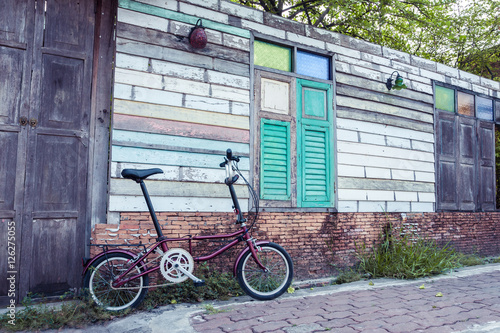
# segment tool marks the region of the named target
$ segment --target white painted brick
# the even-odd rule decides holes
[[[484,94],[488,95],[489,94],[489,90],[487,88],[474,84],[472,86],[472,90],[475,92]]]
[[[418,196],[417,192],[412,192],[396,191],[395,193],[396,201],[402,202],[407,201],[407,202],[414,201],[418,201]]]
[[[386,144],[385,138],[383,135],[379,135],[367,133],[360,132],[359,134],[360,142],[364,143],[368,143],[377,145],[381,145],[385,146]]]
[[[161,61],[152,59],[151,62],[151,71],[154,73],[175,77],[193,80],[202,81],[204,80],[205,69],[195,67],[182,65],[169,62]]]
[[[387,202],[387,212],[410,212],[411,207],[409,202]]]
[[[208,82],[218,84],[224,85],[237,88],[248,89],[250,88],[250,83],[249,78],[236,75],[229,74],[208,70],[207,75],[208,73]]]
[[[414,140],[412,140],[411,145],[413,150],[419,150],[429,152],[434,152],[434,144],[431,143]]]
[[[240,89],[235,89],[237,88],[216,85],[211,84],[211,97],[229,100],[232,101],[239,102],[247,104],[250,103],[250,95],[248,90]],[[248,108],[248,104],[247,106],[246,108]]]
[[[306,25],[306,36],[312,38],[326,40],[335,44],[335,43],[340,44],[341,42],[341,34],[323,29],[314,27],[310,25]],[[320,36],[318,38],[314,37],[316,36]]]
[[[478,84],[480,84],[480,77],[476,75],[460,70],[459,71],[459,75],[460,79],[465,80],[471,83]]]
[[[252,30],[260,33],[279,38],[284,39],[285,39],[286,35],[285,31],[271,27],[258,23],[251,21],[246,20],[242,20],[242,28]]]
[[[319,40],[300,35],[291,32],[287,32],[286,35],[287,39],[290,41],[317,48],[321,49],[325,49],[326,48],[325,43],[324,41]]]
[[[487,87],[494,90],[500,90],[500,82],[491,80],[483,77],[481,77],[481,85],[485,87]]]
[[[394,191],[373,191],[369,190],[368,192],[367,190],[368,201],[393,201],[395,200]]]
[[[367,190],[346,189],[339,189],[338,192],[338,196],[339,200],[345,201],[349,201],[368,200]]]
[[[411,141],[408,139],[399,138],[387,136],[387,145],[390,146],[395,147],[411,149]]]
[[[441,82],[445,82],[446,78],[446,76],[442,74],[434,72],[429,71],[421,68],[420,71],[420,75],[424,77],[428,78],[432,80],[440,81]]]
[[[358,142],[358,134],[356,131],[352,131],[348,130],[338,129],[337,132],[337,140],[339,141],[343,141]]]
[[[386,210],[386,202],[382,201],[360,201],[359,204],[359,212],[385,212]]]
[[[368,68],[372,69],[374,68],[374,64],[368,61],[363,60],[346,56],[342,55],[337,55],[337,57],[338,61],[348,63],[352,65],[356,65],[360,67]]]
[[[472,84],[469,82],[462,80],[457,79],[455,78],[451,78],[451,84],[468,90],[472,90],[471,89]]]
[[[326,43],[326,49],[329,51],[339,54],[347,56],[353,58],[361,59],[361,52],[359,51],[343,47],[339,45],[334,44]]]
[[[385,66],[391,67],[391,60],[389,59],[374,55],[367,53],[362,52],[361,55],[361,59],[369,62]]]
[[[208,8],[215,10],[218,10],[219,6],[219,0],[182,0],[185,2],[191,3],[197,6],[200,6]]]
[[[422,192],[418,193],[418,201],[421,202],[436,202],[436,198],[435,193],[425,193]]]
[[[411,88],[418,91],[430,94],[433,94],[433,90],[432,85],[425,84],[418,82],[412,81],[411,84]]]
[[[386,47],[383,47],[383,55],[388,58],[392,60],[396,60],[405,63],[409,64],[411,63],[409,54],[399,51],[394,50]]]
[[[152,29],[161,31],[166,32],[168,31],[169,21],[168,19],[160,18],[162,17],[153,16],[142,13],[121,8],[118,8],[118,21],[121,22],[135,25]]]
[[[458,69],[450,67],[440,63],[437,63],[437,72],[445,75],[451,77],[455,78],[459,78]]]
[[[339,201],[338,204],[338,211],[341,212],[356,212],[358,211],[357,206],[357,201]]]
[[[249,104],[244,103],[232,102],[232,106],[231,113],[236,115],[249,116]]]
[[[218,99],[204,97],[200,96],[186,95],[184,107],[201,110],[218,112],[225,113],[230,113],[229,101],[222,100]]]
[[[339,177],[351,177],[364,178],[365,176],[365,171],[363,166],[356,166],[348,165],[338,164],[337,172]]]
[[[370,79],[377,81],[382,81],[381,77],[381,73],[377,71],[353,65],[351,67],[351,73],[355,75],[361,76],[365,78]]]
[[[408,180],[413,181],[415,177],[414,172],[415,171],[410,170],[406,170],[392,169],[392,179],[397,180]]]
[[[248,51],[250,50],[250,43],[248,39],[233,35],[227,34],[223,34],[223,45],[227,47]]]
[[[170,10],[177,11],[178,1],[168,0],[138,0],[138,2],[149,4],[154,6],[164,8]]]
[[[400,75],[403,75],[402,72],[409,73],[416,75],[420,74],[418,73],[420,72],[418,67],[415,67],[408,64],[401,63],[397,61],[393,61],[393,65],[392,66],[393,70],[398,70],[400,73]]]
[[[416,181],[425,182],[430,182],[434,183],[435,181],[435,174],[432,172],[422,172],[416,171],[415,174],[415,179]]]
[[[412,202],[411,205],[411,212],[434,212],[434,203],[428,203]]]
[[[411,61],[412,65],[413,65],[420,68],[425,68],[429,70],[435,70],[436,68],[436,62],[426,59],[413,55],[411,55]]]
[[[147,71],[148,69],[148,58],[133,56],[121,53],[117,53],[116,56],[116,67],[119,68],[124,68],[137,70],[142,71]]]
[[[391,179],[391,171],[390,169],[380,168],[366,167],[366,176],[367,178],[384,179]]]
[[[417,81],[422,83],[430,85],[432,84],[431,79],[426,78],[422,76],[418,75],[409,74],[408,77],[409,79],[413,81]]]
[[[263,16],[264,12],[259,10],[252,9],[248,7],[228,1],[220,1],[220,7],[221,11],[229,14],[256,22],[263,23]]]
[[[335,67],[337,72],[349,73],[349,74],[351,73],[350,66],[349,64],[338,61],[335,61]]]
[[[228,24],[229,20],[227,14],[221,13],[217,11],[218,5],[214,8],[212,7],[212,3],[207,3],[209,7],[216,10],[205,9],[200,7],[200,1],[196,0],[196,5],[192,5],[182,2],[179,3],[179,11],[185,14],[194,16],[198,18],[203,18],[224,24]]]

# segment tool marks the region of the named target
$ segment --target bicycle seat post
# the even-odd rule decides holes
[[[142,178],[139,182],[142,191],[151,217],[158,236],[157,239],[158,241],[162,239],[163,239],[163,234],[157,219],[151,200],[145,184]]]

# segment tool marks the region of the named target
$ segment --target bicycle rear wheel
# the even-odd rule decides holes
[[[100,258],[87,270],[84,280],[84,288],[87,288],[94,301],[100,306],[109,311],[119,311],[131,307],[136,307],[142,302],[147,292],[147,287],[149,283],[149,277],[146,275],[136,278],[116,289],[111,286],[113,280],[129,268],[128,261],[133,258],[131,255],[123,253],[113,253]],[[136,265],[124,278],[131,277],[142,272]]]
[[[260,261],[268,270],[264,272],[256,263],[252,256],[250,251],[244,254],[237,266],[237,280],[243,290],[250,296],[259,300],[271,300],[283,294],[291,284],[293,277],[293,265],[290,255],[280,245],[273,243],[270,243],[260,246],[261,250],[257,255]]]

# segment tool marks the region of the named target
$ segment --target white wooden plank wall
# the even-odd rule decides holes
[[[224,169],[219,167],[227,148],[231,148],[235,154],[243,156],[239,165],[245,177],[249,178],[249,106],[250,102],[249,51],[250,39],[220,31],[206,29],[209,42],[205,50],[192,51],[186,38],[193,25],[152,15],[153,7],[150,14],[118,7],[117,44],[114,95],[114,127],[112,133],[112,155],[109,212],[134,211],[148,211],[139,187],[135,182],[120,177],[121,170],[128,168],[161,168],[165,173],[150,177],[146,183],[156,211],[209,211],[220,212],[233,211],[228,188],[223,182],[225,175]],[[174,11],[178,9],[178,2],[148,0],[143,3]],[[249,195],[245,185],[236,185],[236,191],[241,200],[242,209],[247,210]],[[201,16],[210,14],[214,20],[227,21],[215,12],[202,10]],[[183,4],[184,10],[194,10],[196,6]]]
[[[249,156],[250,72],[250,44],[248,31],[253,31],[297,45],[335,54],[336,68],[336,132],[338,196],[338,211],[343,212],[426,212],[435,210],[435,183],[433,97],[432,80],[450,83],[460,87],[492,96],[498,96],[500,84],[453,68],[384,47],[263,13],[225,0],[185,0],[181,1],[139,0],[140,4],[174,13],[170,18],[123,8],[118,9],[117,50],[116,59],[112,175],[110,208],[116,211],[131,209],[144,210],[137,192],[117,179],[121,170],[126,167],[161,167],[166,174],[155,176],[154,188],[164,195],[155,198],[160,210],[223,210],[221,186],[222,172],[214,164],[227,146],[247,158],[242,164],[247,175],[253,159]],[[203,51],[190,50],[185,38],[198,17],[206,20],[213,29],[206,29],[210,45]],[[384,83],[396,69],[402,75],[408,89],[389,92]],[[198,184],[181,191],[183,182]],[[164,183],[166,190],[177,194],[169,197],[161,189]],[[207,184],[215,184],[213,192]],[[248,195],[240,189],[242,196]]]

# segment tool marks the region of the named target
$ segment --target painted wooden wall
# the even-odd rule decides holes
[[[433,93],[432,80],[447,83],[495,97],[499,97],[500,83],[404,53],[288,20],[222,0],[185,0],[181,1],[149,0],[120,0],[118,12],[112,150],[110,212],[146,211],[136,183],[119,179],[120,170],[130,167],[161,167],[166,173],[155,177],[150,186],[153,202],[159,211],[227,211],[231,209],[226,188],[222,183],[223,172],[218,166],[225,149],[229,147],[244,157],[240,166],[248,173],[254,157],[250,156],[253,79],[251,68],[252,33],[319,52],[335,53],[335,80],[337,209],[341,212],[430,212],[435,210],[435,147]],[[201,51],[192,50],[186,39],[190,29],[200,17],[207,30],[209,45]],[[389,92],[384,83],[396,69],[403,76],[408,89]],[[238,190],[243,198],[249,195],[241,185]]]

